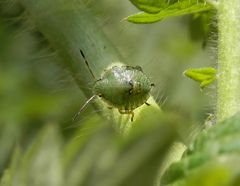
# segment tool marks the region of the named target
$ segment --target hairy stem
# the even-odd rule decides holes
[[[240,110],[240,48],[240,0],[220,0],[218,8],[219,32],[219,43],[218,66],[218,76],[217,99],[217,120],[220,121],[227,118],[231,116]]]
[[[68,0],[19,0],[28,13],[31,20],[36,26],[39,31],[45,36],[54,50],[56,50],[61,60],[61,65],[70,71],[76,82],[87,97],[91,97],[93,93],[91,89],[93,84],[96,80],[91,75],[79,51],[82,50],[96,78],[99,78],[104,69],[115,63],[124,63],[124,60],[116,49],[106,37],[99,26],[95,22],[84,5],[84,1]],[[96,108],[102,110],[102,116],[108,118],[112,118],[119,128],[123,129],[124,133],[135,123],[130,121],[129,119],[125,119],[114,109],[110,110],[100,99],[95,104]],[[155,106],[150,107],[146,106],[141,107],[139,111],[148,113],[150,109],[158,113],[161,111],[153,99],[150,99],[150,103]],[[138,110],[135,114],[134,122],[139,118]]]

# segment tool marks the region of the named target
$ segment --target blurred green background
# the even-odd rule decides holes
[[[0,176],[8,165],[15,147],[19,146],[24,150],[35,139],[38,132],[45,125],[54,125],[59,128],[64,144],[74,137],[85,122],[97,114],[90,105],[82,114],[78,121],[73,122],[72,117],[86,100],[82,93],[71,78],[66,69],[63,69],[53,62],[55,54],[48,46],[46,41],[42,35],[34,29],[31,23],[26,23],[26,14],[18,3],[11,1],[0,1],[0,8],[0,150]],[[129,1],[107,0],[87,1],[89,10],[110,39],[128,61],[124,63],[131,65],[140,65],[155,84],[153,95],[164,111],[175,111],[197,125],[201,125],[207,117],[207,113],[211,113],[214,105],[213,86],[201,92],[197,83],[185,78],[182,74],[185,69],[194,67],[215,66],[213,43],[209,43],[203,48],[206,36],[201,26],[201,20],[197,19],[193,20],[193,16],[186,16],[168,19],[154,24],[140,25],[129,23],[122,19],[138,11]]]

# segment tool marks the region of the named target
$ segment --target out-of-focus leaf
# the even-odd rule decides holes
[[[135,123],[136,127],[130,132],[129,136],[122,137],[113,132],[111,128],[107,127],[103,127],[93,133],[89,136],[84,136],[84,131],[78,131],[79,138],[73,138],[68,146],[67,150],[68,152],[71,148],[75,153],[69,156],[69,153],[64,153],[68,160],[65,166],[67,177],[66,185],[75,186],[79,185],[118,186],[122,185],[127,186],[133,186],[137,185],[142,186],[153,184],[158,174],[158,170],[162,162],[162,160],[176,136],[176,130],[175,119],[171,118],[160,120],[161,117],[152,117],[152,119],[148,120],[148,125],[139,122]],[[81,142],[81,138],[83,138],[84,143]]]
[[[100,157],[107,149],[114,139],[115,135],[113,129],[108,125],[104,125],[101,118],[95,116],[83,123],[84,126],[79,129],[66,146],[63,152],[63,156],[62,157],[64,169],[66,173],[66,185],[73,186],[84,185],[88,185],[91,180],[95,178],[92,174],[92,171],[95,170],[96,165],[99,161]],[[106,159],[106,165],[112,159]]]
[[[96,115],[90,116],[92,117],[86,120],[87,121],[82,122],[81,126],[78,127],[76,132],[75,133],[69,140],[65,145],[62,152],[62,161],[64,169],[68,173],[70,172],[70,168],[71,170],[73,165],[74,166],[77,164],[72,162],[76,160],[76,159],[79,154],[79,153],[91,139],[95,135],[98,133],[100,133],[100,130],[104,130],[103,128],[107,126],[104,126],[102,119],[100,116],[95,114]]]
[[[145,134],[140,135],[133,139],[127,142],[119,149],[117,149],[117,153],[115,155],[115,160],[111,163],[112,165],[98,176],[98,182],[95,182],[102,186],[116,186],[120,185],[131,186],[139,185],[140,186],[149,185],[153,185],[154,182],[158,174],[158,170],[164,157],[166,153],[173,141],[176,135],[174,135],[174,130],[170,127],[174,125],[163,125],[163,126],[155,128],[155,130],[146,132]],[[103,155],[106,156],[107,154]]]
[[[157,13],[164,7],[168,6],[168,2],[167,4],[166,0],[130,0],[137,8],[148,13]]]
[[[119,185],[131,186],[140,185],[138,186],[153,185],[158,175],[158,171],[165,155],[172,143],[176,136],[176,126],[169,120],[161,121],[156,117],[148,122],[149,128],[142,126],[144,130],[141,129],[141,124],[134,130],[130,134],[128,138],[124,139],[120,138],[116,141],[112,143],[108,148],[107,146],[105,152],[100,156],[100,160],[97,164],[95,170],[96,180],[91,182],[92,185],[107,186],[121,186]],[[108,166],[103,166],[107,156],[111,160],[107,165]]]
[[[205,165],[199,167],[195,170],[189,172],[189,176],[184,180],[182,185],[191,186],[205,186],[209,185],[214,186],[222,186],[229,185],[229,182],[234,178],[233,173],[228,165],[228,164],[233,163],[234,159],[228,158],[225,161],[221,162],[221,158],[216,158],[216,160],[213,160],[209,162]]]
[[[61,186],[63,183],[63,172],[60,159],[60,151],[61,143],[58,132],[57,128],[53,125],[50,124],[43,129],[27,151],[27,152],[21,155],[18,149],[15,151],[10,168],[6,170],[2,179],[2,185],[6,186],[15,185],[21,185],[42,186],[42,185],[49,186]]]
[[[184,73],[184,75],[200,83],[200,88],[202,89],[204,88],[213,82],[216,78],[216,69],[211,67],[205,67],[207,68],[203,68],[187,69]]]
[[[1,179],[0,186],[7,186],[14,185],[14,177],[18,174],[17,170],[18,172],[18,167],[20,160],[22,156],[22,155],[19,148],[17,147],[14,152],[11,160],[10,167],[5,170]]]
[[[60,157],[61,151],[60,152],[61,146],[61,142],[58,129],[55,124],[48,124],[39,134],[39,135],[34,141],[32,145],[27,152],[23,157],[23,159],[20,170],[23,174],[23,179],[25,184],[33,186],[48,185],[50,186],[55,185],[61,186],[63,183],[63,171],[61,165]]]
[[[1,182],[1,186],[20,185],[26,185],[37,186],[44,185],[48,186],[53,185],[59,186],[63,185],[74,186],[82,185],[117,186],[125,185],[130,186],[140,185],[138,186],[152,185],[158,176],[160,167],[167,152],[176,138],[176,123],[180,122],[184,125],[178,118],[161,115],[153,117],[154,113],[149,113],[149,117],[147,126],[145,119],[135,123],[136,127],[130,132],[128,136],[121,136],[116,133],[110,125],[98,125],[103,122],[100,117],[92,117],[84,122],[84,126],[81,126],[70,142],[68,142],[63,150],[57,126],[51,124],[46,126],[38,135],[26,152],[22,153],[16,151],[10,167],[5,172]]]
[[[127,19],[129,21],[135,23],[140,23],[140,24],[157,22],[169,17],[178,16],[195,13],[205,11],[211,10],[213,8],[212,5],[208,4],[204,2],[200,2],[194,1],[185,0],[183,1],[178,2],[180,3],[169,4],[169,6],[162,8],[159,12],[155,14],[151,14],[146,12],[140,12],[136,14],[128,16]]]
[[[206,42],[208,34],[209,34],[211,18],[213,15],[212,11],[207,11],[205,12],[197,13],[191,16],[189,22],[189,31],[191,39],[195,41],[202,40],[205,42]]]
[[[231,183],[236,183],[236,180],[240,178],[238,176],[240,173],[239,167],[240,159],[240,142],[240,117],[239,113],[234,116],[222,122],[217,124],[208,130],[203,132],[194,142],[189,148],[182,160],[179,162],[171,165],[170,167],[165,173],[161,181],[163,185],[174,186],[186,185],[193,186],[195,182],[195,186],[206,185],[216,186],[223,185],[231,185]]]
[[[0,186],[10,186],[11,184],[11,180],[12,182],[11,177],[11,175],[10,170],[6,169],[8,170],[5,170],[0,182]]]
[[[10,155],[12,152],[14,148],[14,145],[18,139],[20,135],[20,131],[21,131],[18,125],[14,125],[14,123],[9,123],[5,124],[0,124],[0,145],[1,149],[0,158],[0,171],[1,173],[6,165],[6,161],[7,163],[10,159],[9,160]]]
[[[209,159],[205,164],[202,164],[195,168],[188,170],[185,166],[183,178],[179,179],[175,182],[166,184],[162,184],[163,186],[167,185],[168,186],[235,186],[231,183],[238,183],[237,186],[239,183],[239,177],[238,177],[240,172],[236,164],[239,164],[240,160],[239,155],[229,155],[231,156],[224,155],[220,155],[222,156],[218,156],[213,159]]]

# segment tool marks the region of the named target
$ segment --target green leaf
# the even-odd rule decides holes
[[[64,169],[66,173],[66,185],[73,186],[83,185],[87,186],[92,184],[89,184],[95,179],[95,175],[91,173],[98,169],[98,165],[102,155],[106,153],[105,152],[109,147],[109,143],[113,142],[115,137],[114,132],[110,126],[97,126],[97,120],[93,121],[92,118],[90,121],[92,122],[91,127],[87,126],[81,130],[77,131],[76,136],[73,137],[64,149],[63,154]],[[106,159],[102,167],[107,166],[108,163],[111,163],[111,159]],[[111,157],[111,154],[107,154],[106,158],[107,157]],[[102,172],[97,172],[96,176],[97,175]],[[86,129],[88,131],[86,134]],[[92,128],[96,127],[97,129]]]
[[[25,185],[38,186],[42,185],[49,186],[55,185],[60,186],[64,185],[63,182],[63,170],[61,164],[60,158],[61,150],[60,152],[61,146],[61,141],[58,129],[56,125],[52,124],[47,124],[44,128],[37,136],[30,145],[24,153],[20,151],[19,147],[16,148],[13,154],[11,163],[9,168],[4,171],[4,175],[1,181],[0,186],[21,185]]]
[[[61,186],[63,182],[63,171],[61,165],[60,158],[61,150],[61,137],[57,125],[52,123],[48,123],[42,130],[35,139],[30,147],[24,155],[22,159],[21,166],[19,171],[22,173],[22,177],[26,185],[30,185],[35,186],[44,185],[48,186],[52,185],[56,185]]]
[[[177,2],[179,3],[170,4],[166,7],[162,7],[159,11],[159,12],[155,14],[151,14],[146,12],[140,12],[136,14],[128,16],[127,19],[130,22],[142,24],[147,23],[151,23],[163,20],[164,19],[169,17],[178,16],[195,13],[205,11],[210,10],[214,7],[213,6],[204,2],[198,2],[198,3],[195,1],[183,0],[185,1]]]
[[[202,132],[188,149],[181,161],[175,163],[170,166],[163,176],[161,181],[162,185],[175,186],[192,186],[209,185],[213,186],[226,185],[231,185],[237,183],[239,180],[240,171],[239,169],[240,157],[239,159],[240,151],[240,115],[238,112],[237,114],[213,126],[209,129]]]
[[[162,165],[165,155],[172,143],[176,136],[176,126],[170,121],[162,121],[158,119],[153,119],[149,121],[149,128],[139,125],[135,130],[131,132],[129,137],[125,139],[120,138],[117,142],[113,143],[112,146],[106,147],[105,153],[101,156],[98,157],[102,159],[100,160],[96,166],[98,167],[98,171],[99,173],[95,185],[104,186],[118,186],[122,185],[127,186],[144,185],[153,185],[154,182],[158,174],[159,166]],[[100,166],[103,163],[104,157],[110,157],[111,161],[107,165],[103,171],[101,171]],[[159,126],[159,122],[162,123]]]
[[[214,15],[215,14],[211,11],[207,11],[205,12],[197,13],[190,17],[188,27],[190,36],[193,41],[203,41],[203,47],[205,47],[207,43],[207,39],[210,33],[210,29],[213,29],[213,26],[210,26],[213,24],[210,24]]]
[[[6,123],[5,125],[1,125],[0,123],[0,145],[1,149],[0,158],[0,172],[2,172],[6,162],[7,162],[11,152],[13,149],[14,145],[16,142],[16,140],[20,134],[20,127],[11,123]]]
[[[216,78],[216,69],[211,67],[206,67],[208,68],[201,68],[191,69],[187,69],[184,73],[184,75],[200,83],[200,88],[202,89],[204,88],[213,82]]]
[[[82,136],[78,140],[74,137],[67,146],[72,148],[66,148],[67,152],[74,147],[74,157],[72,154],[70,159],[66,153],[68,161],[64,169],[67,173],[66,178],[66,185],[73,186],[83,185],[88,186],[88,185],[109,186],[118,186],[122,185],[126,186],[145,185],[152,185],[158,173],[159,168],[166,153],[176,137],[176,133],[175,118],[173,121],[173,117],[167,119],[161,120],[160,117],[155,118],[155,116],[148,120],[148,124],[147,126],[139,122],[135,129],[130,132],[129,136],[118,136],[109,126],[103,127],[99,130],[94,132],[85,140],[84,132],[79,130],[77,135]],[[83,144],[79,141],[83,136],[85,143]],[[162,124],[159,125],[160,120]]]
[[[21,161],[22,155],[20,151],[19,147],[16,147],[16,148],[13,153],[12,155],[11,162],[9,168],[5,169],[3,175],[1,179],[0,186],[7,186],[14,185],[14,176],[16,176],[18,174],[17,169],[18,171],[18,166],[20,159]]]
[[[158,13],[162,8],[167,6],[168,5],[165,0],[130,0],[132,3],[133,4],[139,9],[148,13]]]
[[[178,184],[176,185],[189,186],[224,186],[228,185],[230,186],[229,182],[231,182],[232,178],[231,179],[231,174],[233,174],[227,165],[227,163],[232,163],[233,159],[227,159],[227,161],[223,162],[222,163],[220,157],[219,159],[217,158],[214,162],[214,160],[205,165],[201,166],[195,170],[189,172],[189,176],[184,180],[182,180],[182,184]]]

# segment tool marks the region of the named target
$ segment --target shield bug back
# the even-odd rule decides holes
[[[150,96],[150,92],[154,84],[150,82],[149,78],[143,72],[141,66],[134,66],[120,65],[118,66],[114,66],[110,68],[105,70],[101,75],[100,79],[96,80],[93,86],[93,96],[88,99],[84,105],[80,108],[79,112],[75,115],[74,120],[78,116],[88,103],[98,96],[111,107],[117,108],[120,114],[131,114],[131,121],[133,121],[134,115],[133,110],[144,104],[151,105],[146,102]],[[85,57],[85,56],[81,49],[80,52],[90,72],[94,79],[96,79]]]

